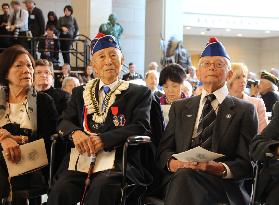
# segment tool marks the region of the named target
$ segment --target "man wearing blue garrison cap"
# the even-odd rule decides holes
[[[210,38],[204,50],[201,54],[197,71],[197,77],[203,84],[203,89],[201,95],[175,102],[171,106],[169,114],[169,122],[163,135],[159,148],[159,153],[161,168],[166,170],[170,173],[165,177],[168,183],[165,201],[165,205],[181,205],[188,204],[193,205],[224,204],[247,204],[248,200],[242,186],[245,178],[252,176],[252,169],[249,158],[248,147],[251,140],[257,131],[257,116],[253,105],[230,96],[228,96],[228,90],[226,86],[226,81],[228,77],[232,75],[230,58],[224,46],[215,38]],[[178,159],[172,155],[198,147],[199,146],[210,151],[224,155],[223,157],[215,159],[208,159],[202,154],[197,155],[196,160],[185,161],[180,158]]]
[[[72,96],[67,108],[62,114],[62,118],[58,126],[58,132],[64,136],[71,135],[77,153],[91,156],[97,155],[97,162],[102,163],[101,155],[105,155],[113,161],[113,167],[103,171],[89,174],[91,182],[88,186],[87,192],[84,192],[84,183],[88,174],[83,172],[78,169],[73,171],[68,171],[69,160],[69,156],[64,159],[57,174],[57,180],[54,184],[49,195],[48,205],[74,205],[81,201],[88,205],[110,205],[119,203],[121,195],[121,161],[123,146],[126,140],[129,136],[140,135],[150,135],[150,129],[151,91],[146,87],[133,84],[118,79],[124,59],[118,44],[113,36],[99,33],[92,42],[91,47],[91,52],[92,56],[91,63],[98,77],[90,81],[84,86],[77,87],[73,91]],[[141,167],[138,150],[129,149],[127,177],[130,181],[142,184],[149,184],[151,179],[147,179],[143,176],[151,176]],[[74,164],[81,163],[76,160]]]

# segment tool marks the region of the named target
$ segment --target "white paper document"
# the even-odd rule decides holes
[[[21,160],[17,163],[13,163],[7,159],[7,156],[3,153],[8,170],[9,176],[12,177],[20,175],[31,171],[47,165],[48,163],[47,155],[46,153],[44,141],[43,139],[40,139],[20,146],[21,154]]]
[[[166,126],[169,121],[169,112],[171,105],[161,105],[162,110],[165,124],[166,124]]]
[[[190,161],[195,162],[206,162],[211,161],[224,156],[223,154],[219,154],[214,152],[209,151],[199,146],[197,147],[196,147],[187,151],[176,154],[173,154],[172,156],[177,159],[184,162]]]
[[[88,173],[91,161],[91,157],[87,157],[89,156],[85,153],[83,154],[82,155],[78,153],[77,149],[73,148],[72,147],[70,158],[68,170],[70,170]],[[93,171],[93,173],[106,170],[111,169],[114,167],[115,155],[115,150],[114,150],[110,152],[108,152],[102,151],[98,152],[96,159],[95,165]]]

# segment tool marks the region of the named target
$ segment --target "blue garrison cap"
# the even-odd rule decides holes
[[[225,48],[222,44],[221,41],[220,43],[216,37],[211,37],[204,50],[201,55],[201,57],[212,56],[221,56],[225,57],[230,60],[230,58]]]
[[[91,41],[91,53],[92,55],[98,51],[102,49],[109,48],[109,47],[113,47],[118,49],[121,50],[119,44],[118,45],[117,41],[114,36],[110,35],[106,35],[102,33],[98,33],[95,38]]]

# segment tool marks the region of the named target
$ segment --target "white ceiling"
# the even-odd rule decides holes
[[[235,29],[215,28],[196,27],[192,27],[184,26],[184,35],[196,35],[215,36],[235,37],[250,38],[266,38],[279,36],[279,31],[273,31],[253,30]]]
[[[278,10],[279,4],[279,0],[264,0],[266,1],[258,0],[209,0],[183,0],[183,15],[184,35],[193,35],[222,36],[233,37],[266,38],[279,36],[279,14]],[[191,30],[186,28],[191,27]]]

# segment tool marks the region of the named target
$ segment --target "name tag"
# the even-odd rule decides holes
[[[30,17],[30,19],[34,20],[35,19],[35,15],[31,14]]]

